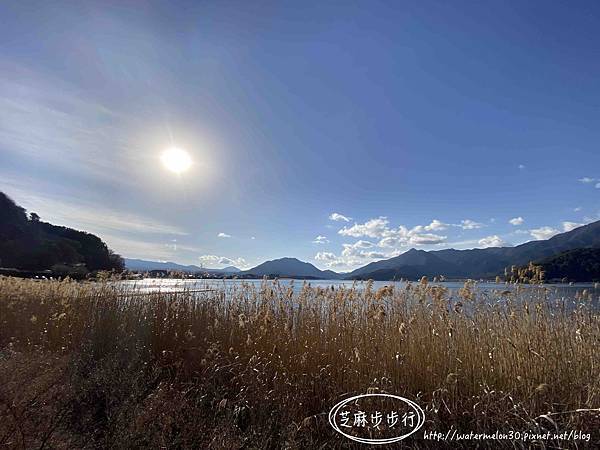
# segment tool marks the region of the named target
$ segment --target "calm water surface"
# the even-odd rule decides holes
[[[264,281],[262,280],[248,280],[228,279],[224,280],[196,279],[190,280],[150,278],[139,280],[128,280],[119,283],[132,291],[143,293],[150,292],[174,292],[187,290],[194,291],[204,291],[223,290],[226,294],[245,286],[250,286],[259,291]],[[577,301],[583,292],[587,291],[589,301],[596,306],[600,305],[600,287],[593,283],[580,283],[572,285],[558,284],[541,285],[547,289],[548,298],[554,300]],[[305,284],[312,287],[331,288],[345,287],[349,289],[353,287],[358,290],[365,289],[367,283],[363,281],[339,280],[301,280],[281,279],[277,281],[281,287],[287,288],[291,285],[295,293],[299,293]],[[484,282],[477,282],[476,287],[479,294],[483,296],[488,295],[492,298],[497,299],[496,291],[513,291],[517,286],[502,283]],[[373,288],[377,289],[381,287],[393,285],[399,288],[406,286],[407,282],[379,281],[373,281]],[[464,285],[464,282],[450,282],[432,283],[448,288],[451,295]],[[521,285],[523,290],[521,297],[526,299],[528,290],[537,297],[539,286]],[[272,285],[273,281],[267,281],[267,285]]]

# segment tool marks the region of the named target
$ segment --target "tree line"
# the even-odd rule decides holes
[[[123,271],[124,263],[120,255],[115,253],[96,235],[66,227],[53,225],[44,221],[34,212],[27,214],[26,210],[18,205],[4,193],[0,191],[0,267],[33,271],[52,270],[56,272],[66,272],[77,271],[81,274],[92,271],[107,270]]]

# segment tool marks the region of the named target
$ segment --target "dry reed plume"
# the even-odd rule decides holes
[[[361,288],[312,288],[305,284],[299,294],[276,282],[264,281],[259,289],[242,283],[231,289],[200,294],[188,292],[133,295],[116,283],[39,282],[0,277],[0,446],[19,448],[137,448],[141,447],[220,448],[349,448],[351,443],[329,428],[326,416],[330,408],[344,397],[367,392],[386,392],[414,399],[426,412],[425,430],[445,431],[451,427],[464,431],[529,430],[578,430],[593,434],[589,443],[579,443],[579,448],[598,445],[600,422],[600,317],[585,297],[574,307],[550,300],[548,288],[524,287],[495,292],[481,292],[472,281],[453,294],[442,286],[423,281],[401,288],[385,287],[375,291],[369,283]],[[441,444],[422,441],[422,433],[395,446],[439,448]],[[528,447],[531,443],[479,442],[485,446]],[[541,448],[570,443],[540,442]]]

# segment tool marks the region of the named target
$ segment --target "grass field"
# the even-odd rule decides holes
[[[471,281],[454,294],[438,285],[421,282],[399,289],[310,288],[307,284],[298,295],[276,282],[265,281],[259,289],[242,285],[229,293],[214,291],[197,300],[193,293],[130,295],[113,283],[40,282],[4,277],[0,280],[0,448],[351,448],[355,444],[333,431],[327,422],[328,410],[341,399],[366,392],[387,392],[413,399],[425,410],[426,420],[422,430],[393,448],[440,448],[442,444],[422,440],[423,430],[445,431],[451,427],[466,432],[578,430],[592,435],[589,442],[578,441],[578,449],[598,446],[600,423],[600,315],[583,292],[576,308],[551,301],[545,287],[483,293]],[[482,447],[528,448],[532,442],[479,442]],[[570,448],[575,443],[543,441],[538,448]]]

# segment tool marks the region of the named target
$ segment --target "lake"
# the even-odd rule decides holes
[[[186,280],[180,279],[147,278],[140,280],[126,280],[118,283],[126,288],[139,293],[160,292],[174,292],[186,290],[194,291],[213,290],[222,290],[227,293],[245,286],[250,286],[259,291],[264,280],[260,279],[251,280],[229,279],[220,280],[210,279],[192,279]],[[565,284],[519,285],[521,289],[530,290],[541,287],[547,288],[548,299],[555,300],[575,301],[585,290],[591,297],[591,303],[598,307],[600,303],[600,285],[593,283],[577,283],[572,285]],[[279,286],[286,288],[292,286],[294,293],[299,293],[305,284],[312,287],[329,288],[337,288],[344,287],[349,289],[353,287],[359,290],[365,289],[367,281],[339,280],[306,280],[278,279]],[[483,295],[490,294],[490,296],[497,291],[504,291],[517,289],[517,285],[489,282],[476,282],[478,292]],[[430,283],[448,288],[452,294],[464,286],[464,282],[453,281]],[[393,285],[399,288],[406,286],[407,282],[395,281],[373,281],[373,288],[378,289],[385,286]],[[274,282],[270,280],[266,282],[271,284]],[[526,298],[523,294],[519,297]]]

